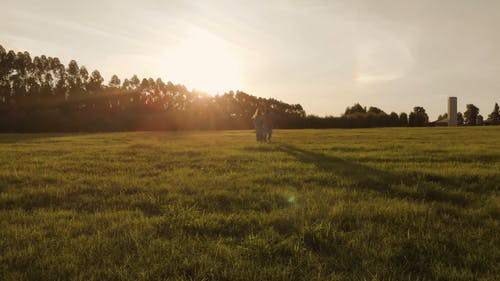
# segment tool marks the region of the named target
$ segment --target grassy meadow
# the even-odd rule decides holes
[[[479,127],[474,128],[397,128],[341,130],[276,130],[273,144],[258,144],[251,131],[191,132],[151,132],[84,134],[0,134],[0,280],[435,280],[500,280],[500,127]]]

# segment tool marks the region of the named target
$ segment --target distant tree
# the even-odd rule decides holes
[[[368,111],[366,112],[370,113],[379,114],[384,112],[380,109],[376,107],[369,107]]]
[[[66,72],[67,81],[67,85],[70,97],[74,97],[82,92],[82,81],[80,75],[80,70],[78,65],[76,61],[75,60],[71,60],[68,65]]]
[[[81,81],[82,86],[80,87],[86,91],[87,90],[86,87],[88,85],[89,79],[89,75],[88,71],[85,66],[82,66],[80,69],[80,73],[79,73]]]
[[[476,125],[477,116],[479,115],[479,110],[475,105],[471,104],[467,104],[466,109],[465,113],[464,111],[465,123],[467,125],[472,125],[470,126]]]
[[[412,113],[410,113],[409,120],[409,126],[418,127],[427,126],[429,118],[423,107],[414,107],[414,109]]]
[[[399,117],[399,121],[401,126],[408,126],[408,115],[406,113],[402,112],[403,113],[400,113]]]
[[[110,88],[114,88],[116,89],[120,88],[121,84],[121,80],[119,79],[117,75],[112,75],[111,79],[110,80],[108,85]]]
[[[130,90],[131,86],[130,81],[129,79],[125,78],[122,84],[121,88],[124,90]]]
[[[346,115],[358,113],[367,113],[366,107],[362,107],[358,102],[351,107],[347,107],[345,112],[344,115]]]
[[[68,88],[66,84],[67,78],[67,74],[64,66],[59,60],[56,56],[52,61],[52,65],[53,71],[55,75],[56,83],[54,90],[56,96],[66,99],[67,97],[66,95],[68,91]]]
[[[104,80],[104,78],[103,78],[98,70],[94,70],[91,74],[89,80],[87,88],[92,93],[97,93],[102,90],[102,84]]]
[[[483,125],[483,117],[482,115],[478,115],[476,119],[476,125]]]
[[[464,125],[464,118],[462,113],[460,112],[458,112],[457,115],[457,125],[461,126]]]
[[[500,109],[498,103],[495,103],[495,105],[493,111],[488,115],[489,119],[488,119],[492,124],[496,124],[500,123]]]
[[[394,112],[391,112],[389,116],[389,125],[392,126],[396,126],[394,127],[400,126],[400,122],[398,114]]]
[[[42,96],[46,96],[48,97],[52,96],[53,92],[53,77],[51,73],[49,72],[44,75],[44,76],[40,92]]]
[[[130,85],[131,89],[135,90],[139,88],[140,85],[140,81],[138,77],[136,76],[138,75],[133,75],[131,79],[130,80]]]
[[[448,114],[446,113],[442,114],[444,115],[439,115],[437,119],[438,120],[447,119],[448,118]]]
[[[144,78],[141,81],[140,86],[138,86],[142,89],[146,89],[149,88],[149,83],[148,79]]]
[[[11,70],[10,63],[9,59],[8,59],[6,50],[0,44],[0,104],[2,103],[6,103],[8,97],[10,93],[10,85],[8,80],[8,76]]]

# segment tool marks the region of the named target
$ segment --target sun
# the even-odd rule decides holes
[[[168,49],[163,57],[162,71],[168,75],[168,80],[186,85],[187,87],[207,92],[211,94],[222,93],[231,90],[236,90],[239,86],[239,57],[237,53],[238,48],[229,42],[214,35],[204,30],[193,28],[189,33],[172,48]]]

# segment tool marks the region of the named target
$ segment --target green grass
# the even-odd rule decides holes
[[[275,143],[257,144],[251,131],[139,133],[0,135],[0,280],[500,280],[500,244],[499,208],[500,164],[500,131],[498,127],[448,128],[336,130],[305,130],[275,131]]]

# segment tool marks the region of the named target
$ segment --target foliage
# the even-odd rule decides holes
[[[420,127],[427,126],[429,122],[429,118],[424,108],[422,107],[417,107],[419,106],[415,107],[414,108],[413,112],[410,113],[409,120],[409,126],[416,127]]]
[[[498,104],[499,103],[495,103],[495,105],[493,111],[488,116],[488,121],[492,124],[500,124],[500,108]]]
[[[457,125],[462,126],[460,125],[464,125],[464,118],[462,113],[460,112],[458,112],[457,115]]]
[[[468,125],[476,125],[479,113],[479,110],[475,105],[471,104],[467,104],[466,109],[465,113],[464,111],[465,124]]]
[[[72,59],[66,68],[58,58],[47,57],[43,55],[32,60],[29,52],[5,52],[2,46],[0,50],[0,131],[7,132],[79,131],[171,130],[186,129],[248,129],[252,127],[250,117],[258,106],[272,109],[275,113],[277,126],[291,126],[294,120],[305,117],[305,112],[300,104],[289,104],[273,99],[263,99],[239,91],[235,92],[231,91],[220,96],[211,96],[202,92],[188,90],[182,85],[175,85],[170,82],[165,83],[160,79],[144,78],[140,80],[136,75],[123,81],[114,74],[106,87],[104,80],[98,70],[92,71],[90,75],[84,66],[80,67],[77,62]]]
[[[85,66],[79,66],[75,60],[71,60],[66,67],[57,57],[37,56],[32,59],[28,52],[7,51],[0,45],[0,132],[79,132],[162,130],[201,130],[246,129],[254,128],[250,118],[258,107],[274,111],[276,117],[275,128],[350,128],[424,126],[428,126],[428,117],[423,107],[415,107],[408,119],[408,114],[385,113],[381,108],[363,106],[357,103],[347,108],[341,117],[307,115],[301,104],[290,104],[271,98],[260,98],[241,91],[230,91],[221,95],[212,96],[200,91],[188,90],[185,86],[151,78],[140,78],[136,75],[122,80],[117,75],[113,75],[107,84],[98,70],[88,71]]]

